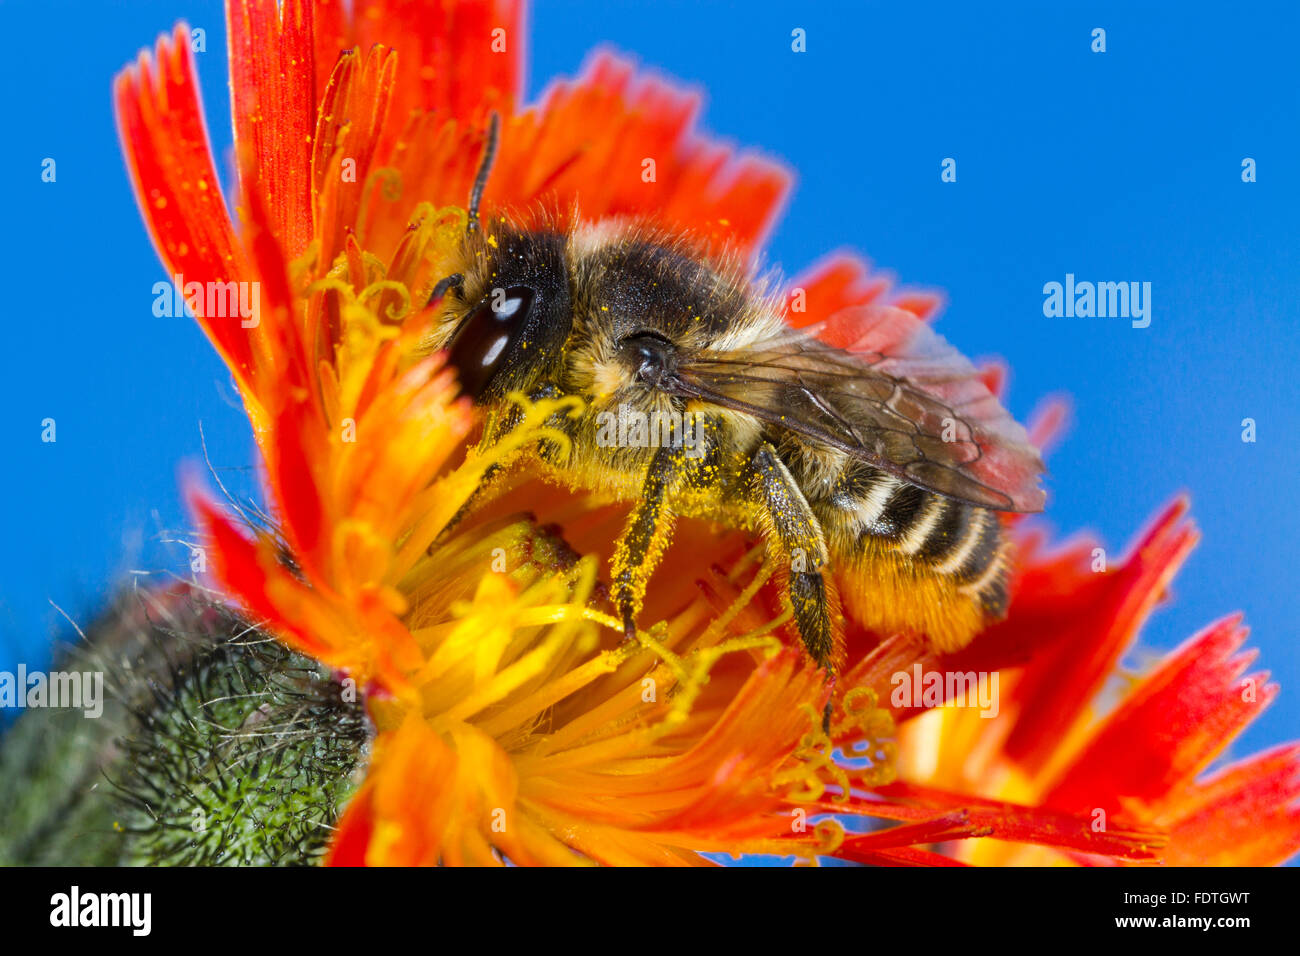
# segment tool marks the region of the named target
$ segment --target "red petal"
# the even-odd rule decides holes
[[[1088,719],[1088,707],[1145,620],[1198,539],[1194,526],[1184,519],[1188,506],[1185,498],[1174,500],[1145,532],[1124,562],[1103,572],[1092,572],[1092,541],[1082,541],[1045,558],[1028,560],[1016,587],[1007,619],[989,630],[951,662],[952,668],[984,670],[1029,660],[1014,690],[1019,717],[1005,745],[1006,753],[1033,774],[1052,758],[1076,721]]]
[[[941,823],[950,828],[931,839],[940,840],[974,837],[985,837],[1012,842],[1045,846],[1124,861],[1153,862],[1166,843],[1166,835],[1159,829],[1129,825],[1117,826],[1111,820],[1106,830],[1093,830],[1093,816],[1089,813],[1073,813],[1042,806],[1029,806],[971,796],[905,782],[877,788],[874,792],[889,802],[854,797],[847,803],[853,812],[902,821],[919,821],[913,825],[936,828]],[[883,832],[910,835],[907,826]],[[828,803],[827,808],[838,805],[843,813],[844,805]]]
[[[940,867],[965,867],[969,865],[948,856],[928,850],[911,847],[905,847],[874,850],[861,848],[850,840],[846,840],[844,845],[834,854],[835,857],[872,866],[917,866]]]
[[[383,157],[379,144],[390,112],[399,62],[395,53],[385,46],[375,46],[363,53],[349,51],[340,57],[323,92],[311,161],[314,178],[312,189],[318,218],[321,247],[318,254],[318,274],[324,274],[343,250],[347,235],[357,228],[359,215],[377,156]],[[345,162],[356,164],[346,179],[343,174]],[[387,123],[390,129],[399,124]]]
[[[822,322],[846,308],[886,301],[894,283],[888,275],[871,273],[868,263],[854,252],[837,252],[829,255],[791,280],[786,297],[787,321],[794,329]],[[794,290],[802,290],[802,310],[795,306]]]
[[[383,44],[397,50],[399,67],[392,108],[398,130],[412,111],[435,111],[439,116],[482,125],[488,113],[495,110],[506,116],[513,113],[523,85],[522,79],[527,43],[522,0],[458,0],[454,2],[432,2],[428,0],[358,0],[351,21],[354,30],[349,43],[365,54],[374,44]],[[494,50],[494,42],[504,42],[504,51]]]
[[[171,38],[160,36],[153,59],[146,53],[115,78],[114,94],[119,134],[135,187],[136,196],[161,259],[172,275],[180,276],[185,283],[244,281],[252,278],[226,209],[212,160],[189,43],[189,28],[179,23]],[[251,344],[237,314],[229,317],[200,317],[200,323],[242,385],[253,370]]]
[[[978,370],[980,379],[990,393],[1001,399],[1004,394],[1009,373],[1006,363],[1000,360],[986,360],[979,365]]]
[[[1062,438],[1069,426],[1072,406],[1068,397],[1058,395],[1047,398],[1034,413],[1027,427],[1031,442],[1042,451],[1045,456],[1050,455]]]
[[[748,254],[764,239],[777,217],[790,187],[790,175],[775,163],[751,154],[737,155],[694,131],[701,98],[656,77],[635,74],[632,65],[607,53],[594,57],[579,80],[555,82],[543,96],[541,105],[526,112],[505,128],[500,158],[485,195],[485,205],[505,204],[521,206],[546,198],[563,219],[576,209],[586,221],[612,216],[643,217],[676,232],[689,232],[715,252],[728,247]],[[655,161],[654,182],[644,181],[645,160]]]
[[[1193,777],[1272,701],[1278,687],[1266,684],[1264,675],[1252,675],[1254,693],[1245,693],[1240,678],[1254,655],[1235,653],[1247,636],[1237,616],[1215,624],[1172,653],[1126,697],[1120,707],[1107,718],[1065,776],[1046,794],[1045,803],[1063,808],[1102,807],[1117,813],[1129,798],[1153,802],[1191,782]]]
[[[312,143],[319,93],[313,68],[313,21],[311,0],[285,0],[281,9],[274,0],[231,0],[228,6],[229,58],[236,148],[241,168],[253,163],[273,232],[292,260],[302,254],[312,236],[311,175]],[[245,191],[253,184],[242,182]]]
[[[1258,866],[1273,865],[1286,861],[1300,849],[1300,744],[1292,743],[1231,765],[1177,795],[1172,812],[1166,822],[1171,828],[1171,845],[1167,860],[1170,864]]]
[[[212,539],[213,574],[238,597],[244,607],[254,615],[275,622],[277,631],[288,633],[294,646],[303,652],[318,657],[328,656],[328,644],[308,628],[302,627],[300,622],[286,619],[279,604],[271,595],[271,578],[263,549],[240,533],[228,519],[192,485],[187,490],[191,508],[195,512],[200,526]],[[309,590],[303,584],[300,589],[305,593]]]
[[[326,860],[326,866],[349,867],[366,866],[366,853],[374,830],[374,815],[372,794],[368,788],[363,787],[349,803],[338,822],[336,832]]]

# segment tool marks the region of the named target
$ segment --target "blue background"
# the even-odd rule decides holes
[[[1234,749],[1240,754],[1298,735],[1300,659],[1295,647],[1300,529],[1295,477],[1300,470],[1298,188],[1300,129],[1294,44],[1300,25],[1294,4],[1088,4],[850,3],[542,2],[532,15],[528,89],[535,95],[552,75],[576,73],[591,48],[605,41],[708,92],[707,130],[784,159],[800,174],[793,200],[771,244],[770,259],[792,273],[835,246],[856,247],[908,283],[945,289],[950,302],[938,328],[968,355],[1004,355],[1013,369],[1010,409],[1023,420],[1047,393],[1072,395],[1075,425],[1051,461],[1049,518],[1058,530],[1095,529],[1115,554],[1178,489],[1190,490],[1204,540],[1175,584],[1175,603],[1157,613],[1143,635],[1148,646],[1169,648],[1217,617],[1241,608],[1284,694]],[[6,100],[6,147],[0,151],[5,276],[1,435],[5,539],[0,577],[0,670],[45,659],[53,637],[71,633],[50,601],[84,624],[131,569],[186,572],[185,552],[166,542],[187,527],[177,490],[177,463],[201,460],[200,422],[212,462],[235,488],[251,487],[252,441],[228,375],[191,321],[152,317],[153,283],[164,278],[134,204],[116,141],[109,91],[113,74],[179,17],[207,30],[207,52],[198,56],[212,137],[221,157],[230,147],[223,16],[219,3],[158,0],[89,4],[2,1],[0,34],[9,39],[0,69]],[[1152,282],[1152,326],[1137,331],[1124,319],[1044,318],[1042,285],[1072,272],[1080,279]],[[942,158],[957,158],[958,182],[940,182]],[[1107,53],[1090,52],[1091,29],[1107,29]],[[57,183],[40,182],[42,158],[57,159]],[[1257,159],[1258,183],[1241,182],[1241,160]],[[39,440],[44,417],[57,419],[57,444]],[[792,28],[807,30],[807,53],[790,52]],[[1244,417],[1258,422],[1258,443],[1240,441]]]

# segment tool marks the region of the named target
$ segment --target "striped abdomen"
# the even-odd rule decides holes
[[[964,646],[984,625],[1003,616],[1007,602],[1005,542],[1001,520],[994,511],[922,490],[861,462],[851,462],[830,487],[828,495],[814,504],[837,564],[848,566],[849,574],[839,574],[847,599],[865,625],[884,631],[902,628],[924,631],[944,651]]]

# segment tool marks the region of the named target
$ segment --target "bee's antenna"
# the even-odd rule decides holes
[[[500,121],[497,112],[491,112],[486,145],[470,195],[467,222],[467,232],[477,231],[479,220],[479,206],[494,159],[498,145]]]

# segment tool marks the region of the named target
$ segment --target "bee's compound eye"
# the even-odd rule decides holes
[[[672,342],[661,334],[651,331],[644,331],[623,339],[620,344],[640,379],[650,385],[657,386],[673,373],[676,365],[676,351]]]
[[[474,398],[480,397],[523,333],[535,299],[534,290],[526,286],[515,286],[491,290],[483,301],[466,317],[449,346],[449,360],[458,373],[463,392]]]

